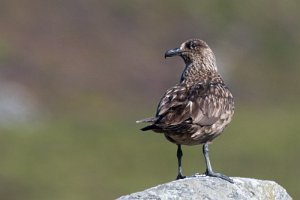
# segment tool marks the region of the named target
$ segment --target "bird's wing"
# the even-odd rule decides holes
[[[226,119],[230,115],[234,108],[233,100],[233,96],[225,85],[220,83],[208,84],[198,83],[193,87],[189,97],[189,107],[191,111],[190,115],[192,119],[192,123],[201,125],[202,126],[206,126],[213,125],[217,121],[222,118]]]
[[[158,123],[166,125],[177,125],[186,122],[202,126],[206,126],[214,124],[218,120],[222,118],[222,114],[226,114],[228,109],[228,112],[232,110],[231,106],[233,106],[233,99],[231,94],[227,88],[222,84],[208,84],[203,82],[199,82],[189,89],[183,85],[178,85],[168,90],[163,97],[160,102],[158,108],[156,117],[159,117]]]
[[[168,125],[175,125],[181,123],[181,122],[186,120],[189,116],[189,110],[187,106],[189,91],[186,85],[180,85],[180,84],[173,87],[166,91],[159,104],[157,110],[156,117],[158,117],[158,123]]]
[[[151,118],[146,118],[139,120],[136,121],[136,123],[145,123],[154,122],[159,118],[155,117],[149,117]]]

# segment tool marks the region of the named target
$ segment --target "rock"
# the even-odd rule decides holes
[[[170,182],[147,189],[143,191],[120,197],[119,200],[145,199],[159,199],[163,200],[168,199],[183,199],[216,200],[249,200],[247,199],[256,200],[290,200],[292,199],[284,188],[279,185],[273,181],[252,179],[250,178],[238,178],[240,177],[233,178],[234,184],[228,182],[218,178],[202,176],[198,176],[190,177],[188,178]]]

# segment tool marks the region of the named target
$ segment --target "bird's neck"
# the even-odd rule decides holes
[[[186,63],[185,69],[184,70],[181,76],[181,81],[179,82],[192,83],[199,81],[204,81],[211,78],[219,75],[216,68],[215,63],[211,63],[203,62],[199,61],[201,62],[196,62]]]

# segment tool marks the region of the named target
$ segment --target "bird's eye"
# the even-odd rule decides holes
[[[191,42],[189,46],[190,49],[195,49],[197,45],[193,42]]]

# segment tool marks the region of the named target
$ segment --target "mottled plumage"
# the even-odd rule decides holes
[[[217,137],[231,121],[234,111],[234,104],[232,95],[218,72],[214,55],[212,51],[204,41],[197,39],[192,39],[185,42],[178,48],[167,51],[165,55],[167,57],[178,55],[182,57],[185,63],[185,68],[183,72],[179,83],[166,91],[159,103],[155,117],[137,121],[140,122],[149,122],[153,124],[140,129],[144,131],[149,130],[160,133],[163,133],[168,140],[178,145],[178,150],[181,154],[180,158],[180,171],[181,169],[181,158],[182,154],[180,145],[186,145],[207,144]],[[220,177],[224,179],[231,181],[228,177]]]

